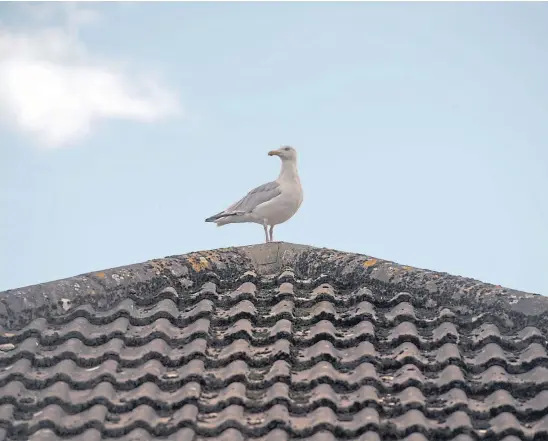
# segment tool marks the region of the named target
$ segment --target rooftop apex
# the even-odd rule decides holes
[[[375,294],[407,292],[417,296],[428,296],[433,302],[448,303],[460,308],[469,308],[477,304],[481,304],[498,313],[510,312],[530,316],[548,314],[548,298],[481,282],[473,279],[420,269],[364,255],[302,245],[280,242],[255,245],[196,252],[152,260],[138,264],[89,273],[61,280],[0,292],[0,326],[12,328],[20,327],[37,317],[63,314],[80,305],[88,304],[97,309],[108,308],[122,299],[133,296],[153,298],[163,289],[173,287],[183,292],[207,281],[228,285],[245,274],[253,278],[274,278],[287,269],[291,270],[298,279],[321,283],[319,279],[331,281],[342,288],[349,288],[365,285],[375,288]]]

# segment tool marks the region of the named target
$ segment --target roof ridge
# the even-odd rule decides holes
[[[450,304],[456,308],[471,308],[479,302],[489,307],[490,311],[497,314],[518,313],[529,317],[548,313],[548,298],[537,294],[532,294],[497,286],[472,279],[408,266],[360,254],[285,242],[275,242],[263,244],[214,249],[150,260],[142,263],[93,272],[55,281],[0,292],[0,326],[19,327],[35,318],[51,315],[60,315],[83,303],[88,303],[97,308],[107,308],[131,294],[146,292],[149,298],[151,290],[157,292],[164,288],[176,286],[195,285],[211,279],[224,279],[250,271],[262,276],[279,274],[286,268],[292,268],[301,277],[314,279],[323,275],[336,280],[339,284],[350,286],[365,282],[377,287],[382,291],[391,293],[405,291],[428,297],[433,303]]]

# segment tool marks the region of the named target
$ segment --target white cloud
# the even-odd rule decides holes
[[[0,26],[0,115],[4,122],[20,131],[32,134],[45,146],[58,147],[70,145],[89,134],[95,124],[102,119],[123,119],[144,122],[153,122],[178,112],[177,101],[172,94],[151,77],[129,74],[112,61],[101,59],[89,53],[82,41],[78,37],[79,26],[97,21],[98,16],[92,11],[71,5],[55,6],[51,4],[41,8],[33,8],[31,18],[40,22],[51,21],[52,14],[60,11],[64,16],[63,24],[56,26],[35,26],[32,30]]]

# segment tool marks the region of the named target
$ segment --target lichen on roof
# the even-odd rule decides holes
[[[147,261],[143,263],[93,272],[57,281],[10,290],[0,293],[0,325],[10,328],[22,326],[37,317],[62,314],[85,303],[99,309],[108,309],[118,302],[131,296],[146,297],[168,286],[189,287],[209,278],[227,280],[246,271],[255,271],[263,275],[273,274],[289,267],[304,278],[328,277],[341,285],[357,285],[365,282],[378,286],[380,292],[412,291],[417,295],[429,295],[433,303],[437,301],[447,302],[464,311],[477,305],[484,305],[492,312],[506,317],[508,313],[520,313],[526,316],[542,315],[548,311],[548,299],[538,295],[513,290],[467,278],[407,266],[366,255],[280,242],[196,252]]]

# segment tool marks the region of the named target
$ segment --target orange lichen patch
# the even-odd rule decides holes
[[[206,257],[200,256],[191,256],[187,259],[190,264],[195,272],[199,272],[209,267],[209,262]]]
[[[408,266],[404,266],[402,267],[403,269],[408,271],[412,269],[412,267]]]
[[[106,276],[104,272],[99,272],[94,274],[96,275],[96,276],[100,278],[105,278],[105,276]]]
[[[212,262],[217,262],[221,259],[219,254],[217,252],[211,251],[206,251],[201,254],[205,255],[201,258],[204,258]]]
[[[369,259],[362,263],[364,267],[368,268],[375,265],[377,263],[377,259],[373,258]]]

